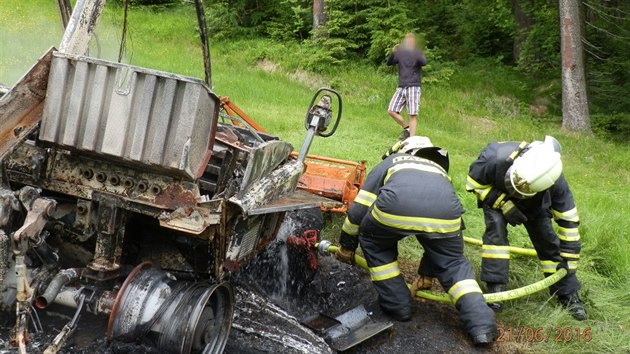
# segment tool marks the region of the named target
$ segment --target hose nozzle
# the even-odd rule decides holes
[[[317,247],[319,254],[323,256],[327,256],[331,254],[329,252],[329,248],[332,244],[331,242],[326,240],[321,240],[323,241],[320,241],[318,246]]]

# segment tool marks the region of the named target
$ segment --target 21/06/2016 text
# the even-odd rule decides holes
[[[592,333],[590,327],[583,328],[563,327],[551,327],[547,328],[539,327],[528,327],[506,328],[500,327],[497,342],[526,342],[530,343],[549,342],[570,342],[574,341],[589,342],[592,340]]]

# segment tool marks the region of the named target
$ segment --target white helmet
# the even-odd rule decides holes
[[[397,152],[401,153],[405,153],[409,154],[414,155],[421,149],[434,147],[431,141],[428,137],[420,136],[413,136],[406,139],[399,143],[400,144]]]
[[[449,170],[449,156],[447,151],[439,147],[434,146],[428,137],[420,136],[413,136],[398,142],[390,149],[390,153],[404,153],[424,158],[432,161],[440,165],[447,173]]]
[[[515,159],[512,165],[507,171],[506,178],[508,189],[512,189],[523,197],[532,197],[537,193],[548,189],[555,183],[562,173],[563,166],[561,159],[561,147],[558,141],[551,136],[547,136],[543,142],[537,141],[530,143],[523,153]]]

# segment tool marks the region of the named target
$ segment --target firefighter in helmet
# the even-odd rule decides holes
[[[368,264],[371,278],[378,293],[381,308],[394,319],[406,321],[412,318],[411,296],[397,262],[397,242],[407,236],[414,235],[425,250],[421,269],[430,269],[450,295],[468,332],[475,344],[482,345],[494,342],[497,331],[493,311],[487,306],[470,264],[464,257],[463,251],[462,224],[463,209],[448,175],[449,161],[447,151],[433,146],[428,137],[414,136],[394,145],[379,164],[371,171],[349,210],[340,235],[341,250],[336,254],[338,259],[347,263],[353,263],[355,249],[360,244]]]
[[[576,320],[586,320],[586,313],[578,295],[580,284],[575,274],[581,248],[580,237],[578,229],[579,218],[572,193],[562,173],[561,146],[555,138],[548,136],[542,141],[489,143],[470,167],[466,189],[476,194],[479,207],[483,209],[486,228],[483,239],[481,280],[486,282],[489,293],[504,291],[508,280],[508,270],[510,257],[507,230],[507,224],[514,226],[523,224],[527,231],[540,260],[545,277],[555,273],[559,267],[567,268],[568,275],[550,288],[551,293],[556,295],[563,306],[568,309]],[[493,303],[489,305],[496,311],[501,309],[502,303]],[[552,217],[558,226],[558,234],[555,233],[551,223]]]

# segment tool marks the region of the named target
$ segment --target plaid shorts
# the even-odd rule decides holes
[[[389,104],[388,110],[399,113],[403,108],[406,104],[408,115],[418,115],[419,109],[419,102],[421,94],[421,87],[417,86],[410,86],[406,87],[398,87],[395,92]]]

